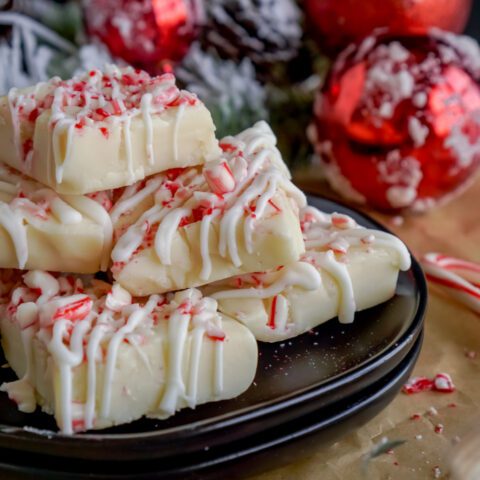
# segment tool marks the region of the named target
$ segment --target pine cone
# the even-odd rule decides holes
[[[264,87],[255,79],[255,70],[250,60],[245,58],[238,64],[230,60],[224,60],[220,58],[213,52],[206,52],[202,50],[198,43],[195,43],[176,72],[177,79],[190,91],[195,92],[211,111],[217,130],[217,137],[234,134],[250,126],[258,120],[266,119],[268,115],[265,105],[266,101],[266,93]]]
[[[299,9],[293,0],[209,0],[206,4],[206,22],[203,41],[204,45],[214,47],[222,57],[237,60],[247,56],[257,65],[263,65],[281,61],[287,61],[294,57],[301,43],[302,29],[300,24],[301,14]]]

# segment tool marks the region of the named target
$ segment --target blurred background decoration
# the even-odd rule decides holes
[[[480,162],[480,51],[475,40],[460,35],[471,17],[472,0],[372,0],[360,3],[354,0],[0,0],[0,93],[41,81],[54,75],[67,78],[83,69],[100,68],[108,61],[129,64],[153,74],[174,71],[181,85],[197,93],[211,110],[219,135],[234,134],[262,118],[270,121],[286,161],[291,167],[313,166],[341,196],[385,210],[399,211],[406,210],[424,211],[452,197],[471,182]]]

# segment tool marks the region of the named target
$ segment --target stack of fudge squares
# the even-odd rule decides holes
[[[56,78],[24,90],[11,90],[0,102],[0,325],[4,354],[19,379],[0,386],[24,413],[40,408],[53,416],[64,434],[124,424],[143,417],[166,418],[183,408],[238,396],[249,388],[257,370],[257,341],[276,342],[297,336],[338,315],[339,322],[352,323],[355,312],[385,301],[394,294],[399,270],[409,269],[410,256],[401,241],[387,233],[365,229],[345,214],[327,214],[307,205],[305,195],[291,182],[289,172],[276,147],[276,138],[265,121],[218,142],[210,113],[194,94],[178,89],[173,74],[151,77],[143,71],[112,66],[101,71],[93,70],[66,81]]]

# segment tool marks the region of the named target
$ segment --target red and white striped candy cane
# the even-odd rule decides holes
[[[421,263],[424,269],[427,279],[432,283],[446,288],[446,290],[451,295],[474,311],[480,314],[480,265],[475,263],[442,254],[434,253],[428,253],[422,258]]]

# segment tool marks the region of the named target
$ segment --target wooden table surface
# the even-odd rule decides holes
[[[299,462],[255,477],[250,480],[315,480],[362,479],[423,480],[431,478],[448,478],[448,466],[449,454],[452,448],[475,423],[480,425],[480,317],[429,285],[430,298],[425,324],[425,340],[414,374],[431,377],[440,372],[451,374],[457,388],[456,392],[449,394],[427,392],[409,396],[400,393],[382,413],[358,430],[351,433],[327,448],[320,448],[316,454]],[[424,215],[406,216],[400,226],[388,216],[364,210],[397,234],[409,247],[417,257],[429,251],[435,251],[475,261],[480,262],[480,177],[468,190],[451,202]],[[367,476],[362,475],[363,458],[383,437],[407,441],[391,453],[380,456],[370,462]],[[332,197],[331,193],[323,183],[312,175],[298,175],[297,182],[301,187],[313,193],[320,193]],[[416,421],[411,418],[415,413],[421,416]]]

